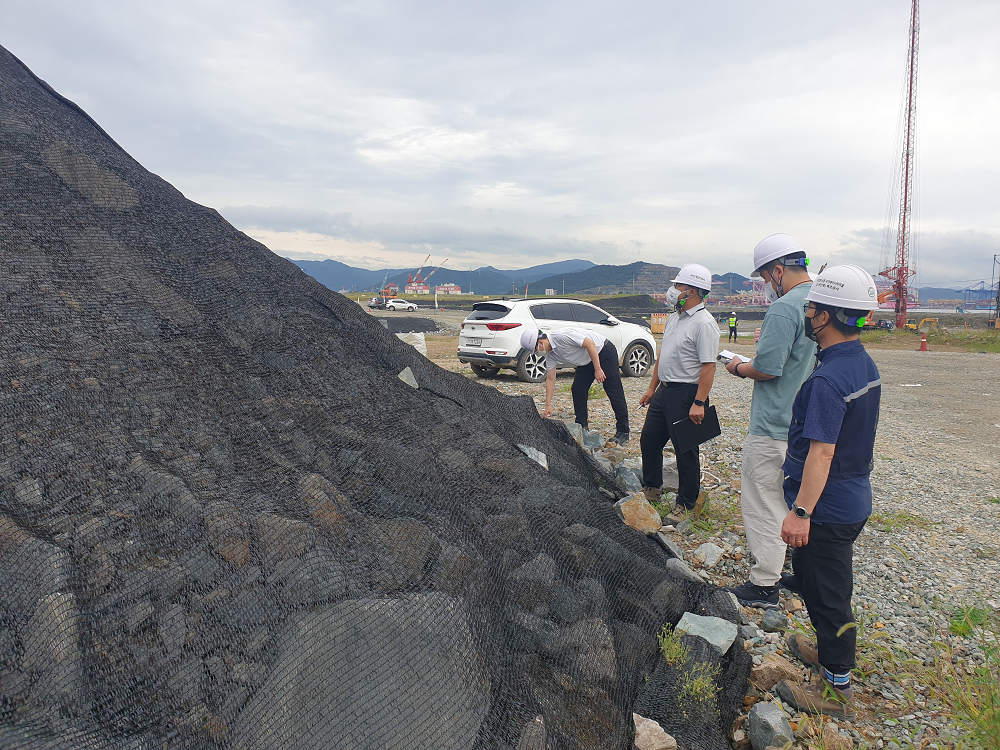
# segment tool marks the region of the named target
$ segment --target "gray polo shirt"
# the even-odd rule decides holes
[[[583,347],[584,340],[589,339],[593,341],[598,352],[602,351],[606,338],[595,332],[573,327],[565,327],[548,332],[547,336],[552,349],[545,354],[546,365],[547,369],[553,369],[559,366],[571,365],[575,367],[592,363],[591,355]]]
[[[769,306],[763,321],[756,355],[752,361],[753,368],[775,378],[754,383],[749,430],[750,434],[769,437],[776,440],[787,441],[794,400],[802,384],[814,369],[816,344],[805,336],[804,311],[803,306],[812,284],[807,282],[796,286]]]
[[[678,312],[669,316],[666,323],[661,344],[659,364],[657,375],[660,382],[698,383],[703,364],[716,362],[719,349],[720,330],[714,317],[707,311],[702,303],[689,310]]]

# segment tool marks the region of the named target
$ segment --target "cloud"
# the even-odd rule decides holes
[[[276,244],[318,248],[362,263],[434,252],[471,263],[494,254],[495,265],[576,256],[602,262],[702,260],[713,269],[747,272],[755,241],[775,231],[788,231],[817,257],[873,257],[857,239],[881,224],[892,164],[907,32],[907,3],[790,4],[781,0],[692,4],[671,0],[603,4],[558,2],[486,4],[441,0],[418,4],[395,1],[326,3],[318,0],[181,0],[156,5],[109,0],[41,0],[35,3],[0,3],[0,41],[58,90],[77,101],[140,162],[201,203],[219,207],[237,226],[278,232]],[[953,268],[958,277],[989,276],[988,240],[1000,229],[1000,154],[994,134],[1000,111],[1000,5],[989,0],[956,0],[922,8],[918,142],[921,276]],[[977,237],[959,259],[934,237]],[[353,246],[302,238],[318,234]]]

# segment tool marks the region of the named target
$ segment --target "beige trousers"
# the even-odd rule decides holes
[[[753,558],[749,579],[757,586],[772,586],[778,583],[785,558],[786,545],[780,537],[782,523],[788,511],[783,492],[783,464],[788,443],[765,436],[747,434],[743,445],[741,473],[741,508],[748,545]]]

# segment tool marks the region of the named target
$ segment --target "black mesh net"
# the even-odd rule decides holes
[[[0,47],[0,513],[0,748],[434,748],[630,748],[637,700],[688,748],[721,747],[741,700],[749,663],[739,639],[725,657],[707,655],[721,690],[698,717],[674,711],[676,677],[663,668],[655,633],[688,611],[737,619],[732,601],[719,589],[670,577],[664,566],[670,552],[622,524],[612,509],[615,486],[559,423],[541,421],[530,398],[511,398],[429,362],[344,298],[325,288],[137,164],[75,105],[59,96]],[[545,453],[548,469],[527,456],[520,445]]]

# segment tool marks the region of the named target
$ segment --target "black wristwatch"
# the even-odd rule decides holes
[[[792,510],[795,515],[799,518],[805,519],[806,518],[810,518],[812,514],[808,511],[797,504],[793,504]]]
[[[705,401],[694,399],[693,402],[696,405],[703,407],[705,406]]]

